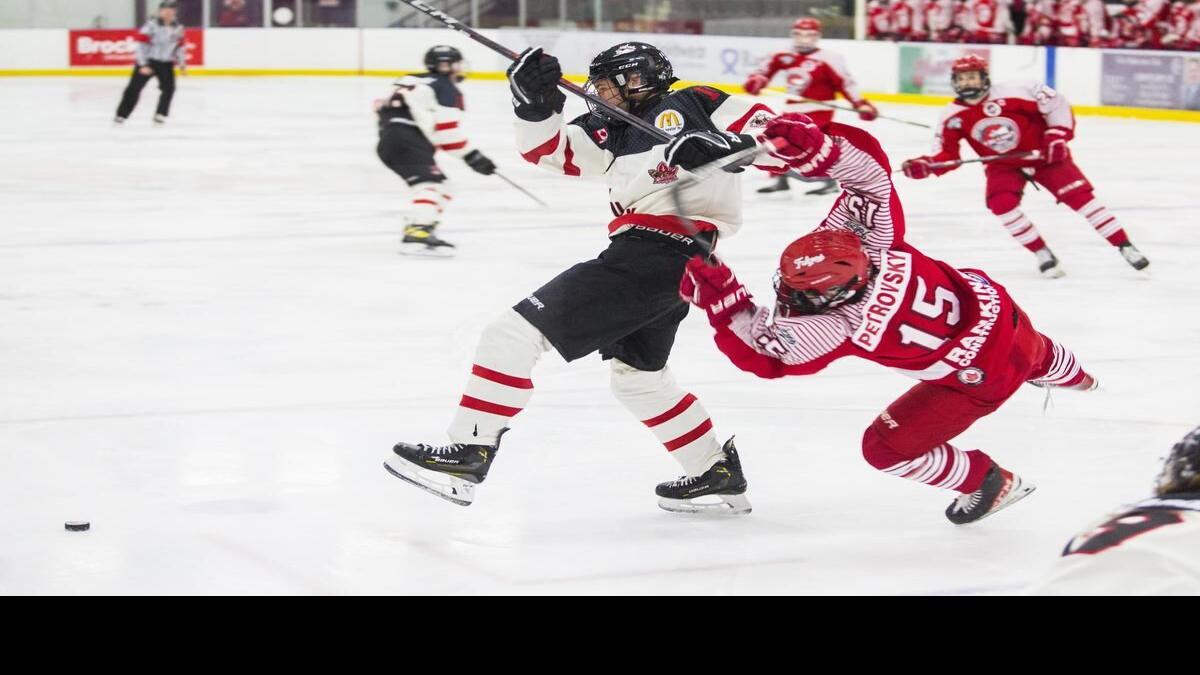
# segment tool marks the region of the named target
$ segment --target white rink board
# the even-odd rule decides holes
[[[1058,393],[1044,414],[1042,392],[1028,388],[959,439],[963,448],[981,447],[1041,487],[1030,499],[977,526],[956,530],[941,514],[952,495],[882,475],[862,461],[858,444],[866,424],[913,381],[864,362],[845,362],[815,377],[765,382],[735,370],[716,350],[701,316],[685,321],[672,363],[678,379],[706,403],[722,436],[737,434],[751,484],[754,515],[716,522],[676,517],[656,509],[652,486],[677,475],[678,466],[609,394],[607,368],[595,357],[568,365],[548,355],[533,376],[538,388],[472,508],[457,508],[390,478],[380,465],[395,440],[440,441],[466,378],[480,324],[563,269],[602,250],[608,213],[604,185],[543,174],[516,157],[503,82],[467,83],[467,131],[510,175],[555,205],[544,212],[499,181],[476,176],[451,158],[443,163],[459,190],[443,234],[462,248],[453,261],[411,260],[396,254],[407,189],[375,159],[371,100],[388,92],[387,78],[209,78],[182,79],[170,126],[151,127],[153,87],[125,129],[107,125],[125,82],[102,78],[13,79],[0,84],[23,105],[0,107],[0,193],[6,195],[0,246],[0,593],[1014,593],[1045,570],[1071,534],[1112,507],[1145,496],[1169,446],[1200,420],[1195,217],[1200,204],[1190,169],[1200,130],[1191,125],[1082,117],[1074,150],[1107,202],[1154,262],[1153,278],[1141,281],[1079,217],[1032,192],[1027,207],[1070,274],[1055,283],[1037,278],[1032,260],[985,211],[977,166],[932,181],[899,183],[914,245],[958,265],[982,267],[1007,286],[1041,330],[1069,344],[1105,385],[1103,393]],[[722,251],[760,299],[769,298],[772,268],[783,245],[819,221],[833,197],[761,201],[748,194],[746,226]],[[878,121],[872,127],[896,160],[926,151],[928,132]],[[937,108],[882,105],[886,113],[933,122]],[[63,532],[64,520],[92,521],[87,534]]]

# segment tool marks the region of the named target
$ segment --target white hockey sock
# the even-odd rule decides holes
[[[542,354],[552,348],[550,343],[535,327],[513,310],[508,310],[485,328],[477,348],[471,375],[448,433],[452,443],[495,445],[500,433],[528,403],[533,394],[532,369]]]
[[[881,470],[885,473],[942,489],[958,490],[971,473],[972,460],[991,462],[990,458],[976,451],[966,452],[948,444],[943,444],[913,460],[899,463]]]
[[[438,222],[449,202],[452,198],[449,193],[447,184],[424,183],[414,187],[409,217],[409,223],[425,225]]]
[[[1084,375],[1083,370],[1073,353],[1069,349],[1057,342],[1052,342],[1052,357],[1046,372],[1037,376],[1031,381],[1040,384],[1064,387],[1073,386],[1083,380]]]
[[[1015,209],[1009,212],[997,216],[1003,226],[1016,241],[1031,251],[1036,252],[1046,246],[1037,228],[1020,209]]]
[[[1079,213],[1087,219],[1089,224],[1103,237],[1116,247],[1129,242],[1128,238],[1119,220],[1102,204],[1098,200],[1094,199],[1079,209]]]
[[[667,368],[657,371],[643,371],[632,367],[615,358],[611,362],[611,384],[614,395],[639,420],[643,422],[681,465],[688,476],[699,476],[723,458],[721,446],[713,432],[710,416],[696,397],[680,388]]]

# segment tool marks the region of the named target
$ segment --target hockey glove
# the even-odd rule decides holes
[[[1070,132],[1064,129],[1055,127],[1046,130],[1043,136],[1042,154],[1046,164],[1051,165],[1060,163],[1070,158],[1070,152],[1067,143],[1070,137]]]
[[[840,155],[840,147],[815,124],[808,116],[798,113],[786,113],[768,123],[764,136],[771,148],[771,154],[786,161],[803,175],[813,177],[825,177]]]
[[[665,158],[668,165],[677,166],[689,171],[727,156],[755,147],[757,143],[753,137],[748,135],[741,135],[730,132],[719,133],[707,131],[690,131],[675,137],[666,147]],[[740,172],[744,167],[738,166],[725,169],[733,172]]]
[[[919,180],[930,177],[933,173],[930,160],[926,157],[918,157],[913,159],[907,160],[901,166],[904,175],[912,179]]]
[[[758,74],[752,74],[743,85],[745,90],[748,94],[756,96],[766,87],[769,82],[768,78]]]
[[[518,112],[523,109],[541,114],[543,119],[553,113],[561,113],[565,103],[565,94],[556,86],[563,75],[561,66],[557,58],[544,53],[541,47],[526,49],[507,70],[507,75]]]
[[[463,161],[471,168],[475,171],[483,175],[491,175],[495,172],[497,167],[488,157],[484,155],[478,150],[474,150],[462,157]]]
[[[865,121],[872,121],[878,118],[879,113],[875,107],[868,101],[867,102],[865,99],[854,103],[855,109],[858,113],[860,120]]]
[[[715,265],[707,263],[701,256],[697,255],[688,262],[680,286],[680,293],[684,300],[706,311],[712,325],[718,327],[728,325],[735,315],[754,306],[750,295],[744,286],[739,282],[731,269],[713,258]]]

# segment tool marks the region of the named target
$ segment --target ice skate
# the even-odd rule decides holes
[[[456,253],[454,245],[436,236],[435,231],[437,224],[414,224],[406,227],[401,246],[401,253],[405,255],[427,257],[450,257]]]
[[[1065,273],[1060,264],[1056,256],[1047,248],[1043,248],[1035,253],[1039,266],[1039,270],[1043,277],[1052,279],[1064,277]]]
[[[691,477],[685,476],[670,482],[659,484],[656,488],[660,508],[674,513],[694,513],[718,515],[738,515],[751,513],[752,507],[745,495],[748,485],[744,476],[733,437],[724,444],[723,451],[726,457],[700,476]]]
[[[438,446],[422,444],[397,443],[393,450],[395,456],[385,460],[384,467],[390,473],[400,479],[460,506],[470,506],[475,499],[475,487],[484,481],[498,451],[499,439],[495,445],[453,444]]]
[[[814,195],[812,196],[831,194],[836,193],[840,191],[840,187],[836,180],[827,179],[826,180],[820,181],[821,185],[804,193],[807,195]]]
[[[959,496],[946,510],[946,516],[953,524],[960,525],[972,523],[989,516],[1023,499],[1035,490],[1036,486],[993,463],[979,489],[972,493]]]
[[[160,114],[156,114],[153,119],[154,124],[159,126],[164,125],[167,121],[167,116]]]
[[[1119,252],[1128,264],[1138,271],[1144,271],[1149,267],[1150,263],[1147,257],[1143,254],[1131,243],[1127,243],[1119,247]]]
[[[119,126],[124,125],[126,118],[120,116],[116,116],[113,120],[113,126]]]
[[[787,176],[779,176],[774,184],[756,190],[758,194],[771,194],[781,192],[786,192],[790,191],[789,181]]]

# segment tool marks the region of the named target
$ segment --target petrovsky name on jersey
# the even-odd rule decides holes
[[[912,277],[912,256],[907,253],[887,249],[882,256],[881,269],[877,276],[877,282],[864,311],[864,321],[853,336],[853,342],[866,351],[873,352],[879,347],[890,323],[900,309]]]
[[[678,134],[684,129],[685,123],[683,115],[678,111],[673,109],[669,109],[662,112],[656,117],[655,126],[660,129],[673,136]]]
[[[1004,117],[988,117],[980,120],[974,125],[971,131],[971,136],[979,143],[1000,154],[1008,153],[1017,148],[1020,142],[1020,129],[1016,122]]]

